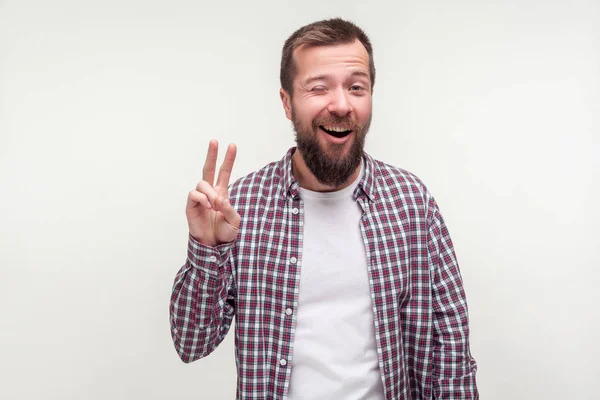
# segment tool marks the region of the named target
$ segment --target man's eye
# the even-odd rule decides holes
[[[325,87],[321,86],[317,86],[313,88],[310,90],[317,92],[324,91],[326,90]]]
[[[358,91],[363,90],[363,87],[359,85],[352,85],[350,89],[353,91]]]

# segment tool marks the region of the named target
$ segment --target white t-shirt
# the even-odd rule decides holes
[[[289,400],[316,399],[356,400],[361,399],[384,399],[383,387],[379,370],[375,339],[372,304],[364,245],[359,224],[362,213],[361,206],[351,197],[364,171],[352,185],[337,192],[321,193],[300,189],[300,195],[304,203],[304,230],[297,321],[291,364],[291,378],[288,396]]]

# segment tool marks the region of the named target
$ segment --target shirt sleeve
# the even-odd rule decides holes
[[[222,341],[230,328],[235,312],[235,281],[233,271],[231,252],[234,242],[227,243],[214,247],[209,247],[198,242],[190,235],[188,241],[188,253],[186,261],[177,274],[173,286],[170,304],[170,318],[171,334],[176,350],[182,361],[188,363],[209,355]]]
[[[468,310],[461,276],[450,236],[443,219],[435,202],[431,199],[428,223],[428,244],[429,264],[431,268],[433,303],[433,326],[434,338],[433,361],[433,399],[479,399],[476,381],[477,365],[470,352],[469,341]]]

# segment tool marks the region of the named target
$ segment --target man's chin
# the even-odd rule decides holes
[[[338,158],[349,153],[353,146],[355,141],[354,133],[350,134],[342,140],[331,140],[330,138],[323,136],[324,135],[329,135],[325,133],[319,136],[318,142],[322,152],[330,155],[333,157]]]

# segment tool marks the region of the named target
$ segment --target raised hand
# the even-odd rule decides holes
[[[218,152],[218,144],[217,140],[210,140],[208,152],[203,171],[203,180],[199,182],[194,190],[189,192],[186,209],[189,231],[192,237],[199,242],[208,246],[214,246],[235,240],[239,229],[240,216],[233,208],[228,199],[228,189],[230,177],[236,155],[236,147],[233,143],[228,146],[224,161],[220,168],[216,184],[214,182]]]

